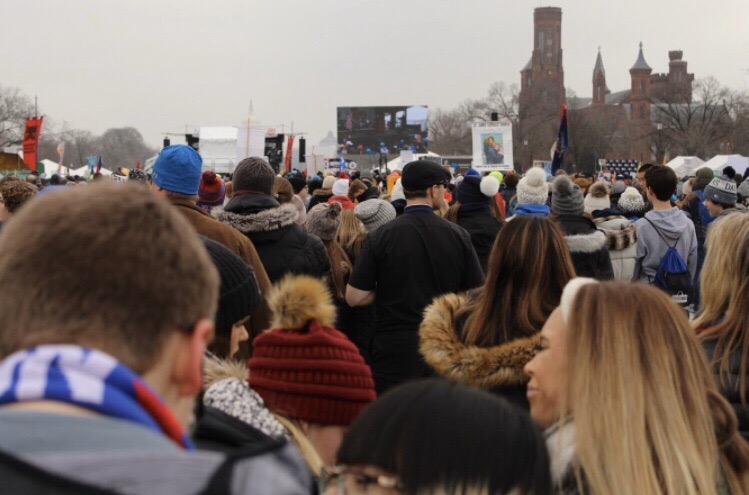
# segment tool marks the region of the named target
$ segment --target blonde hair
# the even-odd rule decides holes
[[[275,418],[288,430],[294,443],[298,448],[309,468],[316,477],[320,476],[324,463],[315,448],[303,432],[299,423],[295,420],[287,418],[279,414],[274,413]]]
[[[334,239],[339,243],[351,260],[352,262],[358,257],[361,252],[367,233],[365,226],[356,216],[353,210],[343,210],[341,216],[341,220]]]
[[[575,471],[578,483],[587,485],[590,493],[601,495],[624,493],[639,494],[702,495],[715,494],[723,475],[734,493],[747,493],[749,482],[747,476],[749,448],[737,432],[737,422],[730,407],[717,391],[701,348],[684,314],[663,292],[643,284],[608,282],[583,286],[575,299],[567,327],[568,371],[561,407],[564,422],[573,417],[576,425],[576,456]]]
[[[749,214],[732,214],[711,224],[705,247],[707,255],[701,274],[701,292],[702,308],[694,324],[695,328],[703,330],[700,334],[700,340],[717,340],[712,367],[718,367],[721,381],[724,386],[730,386],[729,377],[729,363],[731,354],[739,349],[741,353],[739,381],[732,385],[738,389],[742,405],[746,407],[746,385],[747,363],[749,359]]]

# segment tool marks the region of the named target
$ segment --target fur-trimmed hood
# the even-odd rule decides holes
[[[206,390],[217,383],[228,378],[235,378],[242,381],[247,380],[249,372],[245,363],[233,360],[216,360],[215,358],[207,357],[203,360],[203,383]]]
[[[635,245],[637,238],[637,231],[634,222],[631,221],[620,215],[594,219],[594,221],[604,233],[606,237],[606,247],[610,250],[620,251]]]
[[[312,320],[317,320],[324,326],[332,327],[335,322],[336,310],[329,291],[325,284],[319,279],[308,276],[297,276],[289,275],[282,279],[271,291],[268,296],[268,303],[272,313],[271,328],[299,329],[305,327]]]
[[[605,233],[601,231],[595,231],[588,234],[581,234],[564,236],[571,253],[595,253],[602,249],[606,244],[607,239]]]
[[[295,224],[299,213],[296,207],[291,203],[287,203],[276,207],[263,210],[256,213],[245,214],[233,213],[216,207],[211,213],[216,219],[236,229],[244,234],[256,232],[266,232],[276,230],[286,226]]]
[[[483,347],[465,344],[458,339],[455,328],[455,317],[460,305],[464,303],[466,296],[455,294],[448,294],[437,298],[426,308],[423,320],[419,330],[420,342],[420,351],[426,362],[438,375],[454,381],[488,390],[494,390],[499,388],[520,385],[527,383],[527,377],[523,372],[523,367],[535,356],[535,347],[540,339],[539,335],[514,340],[497,346]]]

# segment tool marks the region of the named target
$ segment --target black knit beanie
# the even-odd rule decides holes
[[[256,157],[250,157],[241,161],[236,168],[233,177],[233,185],[234,193],[249,191],[271,196],[275,179],[275,174],[272,168],[262,158]]]
[[[237,322],[249,316],[259,305],[262,300],[262,296],[253,269],[234,253],[224,246],[205,237],[201,238],[220,276],[220,288],[218,306],[215,318],[215,333],[217,337],[222,336],[230,338],[233,325]]]

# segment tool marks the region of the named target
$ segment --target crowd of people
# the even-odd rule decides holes
[[[47,184],[33,176],[0,179],[0,468],[5,493],[459,494],[600,494],[737,495],[749,493],[749,262],[749,174],[703,169],[681,179],[668,167],[643,164],[634,178],[614,177],[612,181],[562,171],[550,178],[540,167],[517,173],[456,173],[426,159],[409,163],[398,171],[278,176],[263,158],[246,158],[226,178],[204,169],[200,155],[189,146],[164,147],[149,174],[134,169],[125,184],[53,176]]]

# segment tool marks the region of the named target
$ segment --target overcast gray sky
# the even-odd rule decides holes
[[[0,82],[39,96],[40,107],[55,120],[99,133],[110,127],[135,126],[151,144],[158,144],[164,131],[184,131],[184,125],[236,125],[245,117],[252,98],[256,116],[267,124],[295,123],[295,130],[309,132],[314,143],[335,127],[336,105],[427,104],[432,108],[453,106],[465,99],[482,97],[493,81],[519,82],[519,71],[530,58],[532,43],[532,13],[537,1],[479,0],[314,0],[0,0],[3,23],[0,32]],[[667,50],[680,48],[697,78],[711,75],[733,88],[749,88],[749,0],[558,0],[551,5],[562,7],[565,85],[588,97],[597,48],[601,45],[608,85],[614,91],[629,87],[629,69],[636,59],[639,41],[643,41],[646,59],[656,72],[667,72]]]

